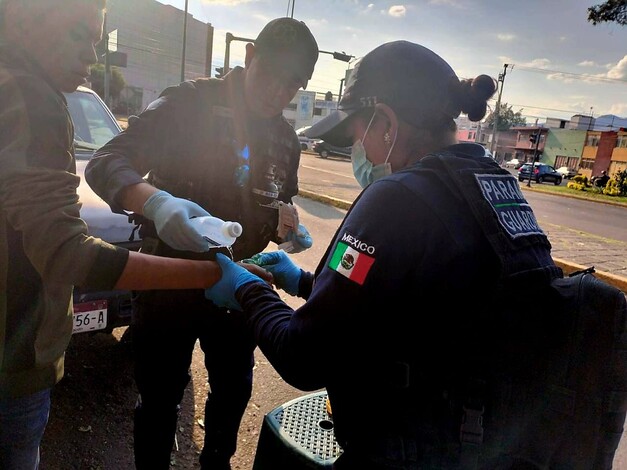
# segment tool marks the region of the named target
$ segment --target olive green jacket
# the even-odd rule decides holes
[[[53,88],[37,65],[26,58],[26,53],[0,41],[0,398],[24,396],[52,386],[63,377],[64,353],[72,333],[72,293],[74,285],[106,289],[114,287],[128,259],[128,252],[87,235],[87,226],[78,214],[81,206],[77,194],[79,179],[76,175],[73,145],[73,126],[63,94]]]

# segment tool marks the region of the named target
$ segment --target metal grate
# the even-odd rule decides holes
[[[340,455],[342,451],[335,438],[332,419],[328,414],[326,408],[327,392],[318,392],[288,402],[272,411],[268,414],[267,418],[273,421],[275,426],[283,438],[291,442],[291,445],[297,446],[316,460],[323,461],[333,461]]]

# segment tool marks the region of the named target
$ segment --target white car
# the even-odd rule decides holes
[[[300,128],[295,131],[299,139],[301,146],[301,150],[313,151],[315,144],[321,140],[317,139],[313,139],[308,137],[303,134],[310,126],[306,126]]]
[[[505,162],[504,161],[504,166],[507,168],[514,168],[519,165],[519,160],[515,158],[512,159]]]
[[[569,179],[578,174],[577,170],[572,169],[566,166],[563,166],[555,170],[559,173],[566,179]]]
[[[82,86],[72,93],[64,93],[75,129],[74,142],[76,161],[76,174],[82,179],[77,190],[82,206],[80,210],[81,216],[87,224],[89,235],[100,238],[112,244],[130,249],[135,251],[139,249],[141,241],[136,232],[135,224],[130,223],[127,215],[113,213],[107,203],[94,193],[85,180],[84,175],[85,167],[95,151],[122,130],[114,116],[97,94],[92,90]],[[116,327],[129,325],[131,318],[131,292],[124,290],[113,290],[107,291],[75,287],[73,296],[74,306],[74,333],[102,331],[109,333]]]

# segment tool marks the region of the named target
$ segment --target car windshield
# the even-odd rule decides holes
[[[82,148],[90,150],[95,150],[105,144],[113,137],[119,133],[119,129],[114,120],[106,111],[104,107],[98,103],[97,98],[92,94],[84,92],[77,92],[70,94],[65,94],[68,104],[68,108],[74,124],[75,140],[75,144],[78,148]]]

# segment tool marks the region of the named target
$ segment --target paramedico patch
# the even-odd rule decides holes
[[[329,263],[329,267],[344,276],[360,285],[363,285],[370,269],[375,261],[374,252],[375,254],[375,248],[345,232],[340,240],[337,244]]]
[[[544,235],[529,204],[524,197],[518,183],[514,177],[510,175],[490,175],[474,174],[483,196],[493,209],[500,224],[509,236],[514,239],[519,237],[533,235]]]

